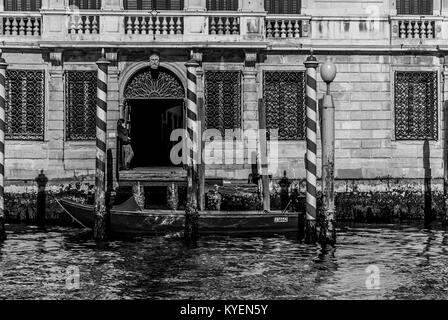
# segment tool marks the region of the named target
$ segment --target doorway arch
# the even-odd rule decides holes
[[[184,102],[186,91],[183,82],[174,71],[162,66],[155,70],[147,65],[135,71],[129,76],[122,89],[122,93],[125,119],[131,140],[131,145],[134,151],[134,158],[131,163],[131,168],[156,167],[173,167],[170,157],[170,151],[175,143],[170,141],[171,131],[184,127]]]

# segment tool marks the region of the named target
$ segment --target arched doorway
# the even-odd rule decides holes
[[[185,90],[183,84],[173,72],[165,68],[161,67],[155,70],[148,67],[137,72],[128,82],[123,93],[126,113],[126,118],[129,130],[131,140],[131,144],[134,152],[134,158],[131,163],[131,168],[164,167],[169,167],[173,166],[170,157],[170,151],[175,143],[170,141],[170,137],[173,130],[184,127],[184,104]]]

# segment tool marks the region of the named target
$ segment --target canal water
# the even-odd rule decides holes
[[[299,243],[294,236],[246,237],[202,237],[195,247],[188,247],[177,238],[145,238],[123,239],[100,245],[91,240],[91,234],[85,230],[73,228],[49,227],[45,230],[23,225],[8,225],[8,240],[0,246],[0,298],[7,299],[232,299],[448,299],[448,233],[442,229],[428,230],[416,225],[363,225],[343,226],[338,231],[338,243],[336,249],[324,252],[319,246],[311,246]]]

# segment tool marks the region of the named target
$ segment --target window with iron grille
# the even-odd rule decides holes
[[[397,12],[400,15],[432,15],[433,13],[433,0],[396,0]]]
[[[6,138],[13,140],[44,140],[45,89],[44,72],[31,70],[7,70],[6,75]]]
[[[268,13],[273,14],[300,14],[301,10],[301,0],[265,0],[265,9]]]
[[[88,10],[101,9],[101,0],[70,0],[69,3],[70,6],[75,6],[79,8],[80,9],[84,9]]]
[[[234,129],[241,128],[241,71],[205,71],[205,105],[206,103],[205,115],[206,127],[209,129],[216,129],[220,130],[224,137],[226,129]]]
[[[4,0],[4,10],[7,11],[39,11],[41,7],[41,0]]]
[[[66,140],[94,140],[96,136],[96,110],[97,80],[97,73],[94,71],[65,71],[65,87],[66,133]]]
[[[237,0],[207,0],[207,9],[211,11],[237,11],[239,7],[239,1]]]
[[[184,0],[124,0],[124,6],[125,10],[180,10],[184,10]]]
[[[305,109],[305,73],[301,71],[265,71],[264,75],[263,92],[264,104],[266,111],[266,125],[269,135],[269,130],[278,129],[278,140],[302,140],[306,138],[305,127],[305,120],[306,116]]]
[[[397,71],[395,74],[395,135],[397,140],[438,140],[438,99],[437,72],[411,72]]]

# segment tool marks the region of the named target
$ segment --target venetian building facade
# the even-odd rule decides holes
[[[306,151],[304,62],[311,49],[321,63],[329,57],[337,64],[338,74],[332,88],[336,109],[336,179],[375,179],[388,176],[411,179],[424,177],[425,163],[429,161],[433,177],[443,177],[443,102],[448,91],[445,80],[448,70],[445,62],[448,34],[448,1],[398,0],[228,0],[178,0],[174,1],[138,0],[1,0],[0,5],[0,45],[7,64],[7,107],[6,180],[10,185],[32,181],[42,168],[51,182],[68,181],[81,177],[93,177],[95,168],[95,118],[97,61],[103,48],[109,61],[107,130],[109,147],[117,157],[117,121],[122,117],[128,122],[135,154],[134,167],[167,167],[170,149],[169,132],[185,125],[186,62],[194,58],[198,63],[198,104],[207,127],[218,129],[258,129],[261,107],[269,129],[279,129],[278,165],[272,174],[274,179],[282,176],[285,170],[290,178],[301,179],[305,177],[304,155]],[[230,180],[246,180],[252,168],[245,162],[206,165],[206,177]],[[151,69],[149,58],[154,51],[160,56],[160,63],[156,71]],[[249,159],[254,151],[247,147],[237,157]],[[319,76],[319,97],[326,88]]]

